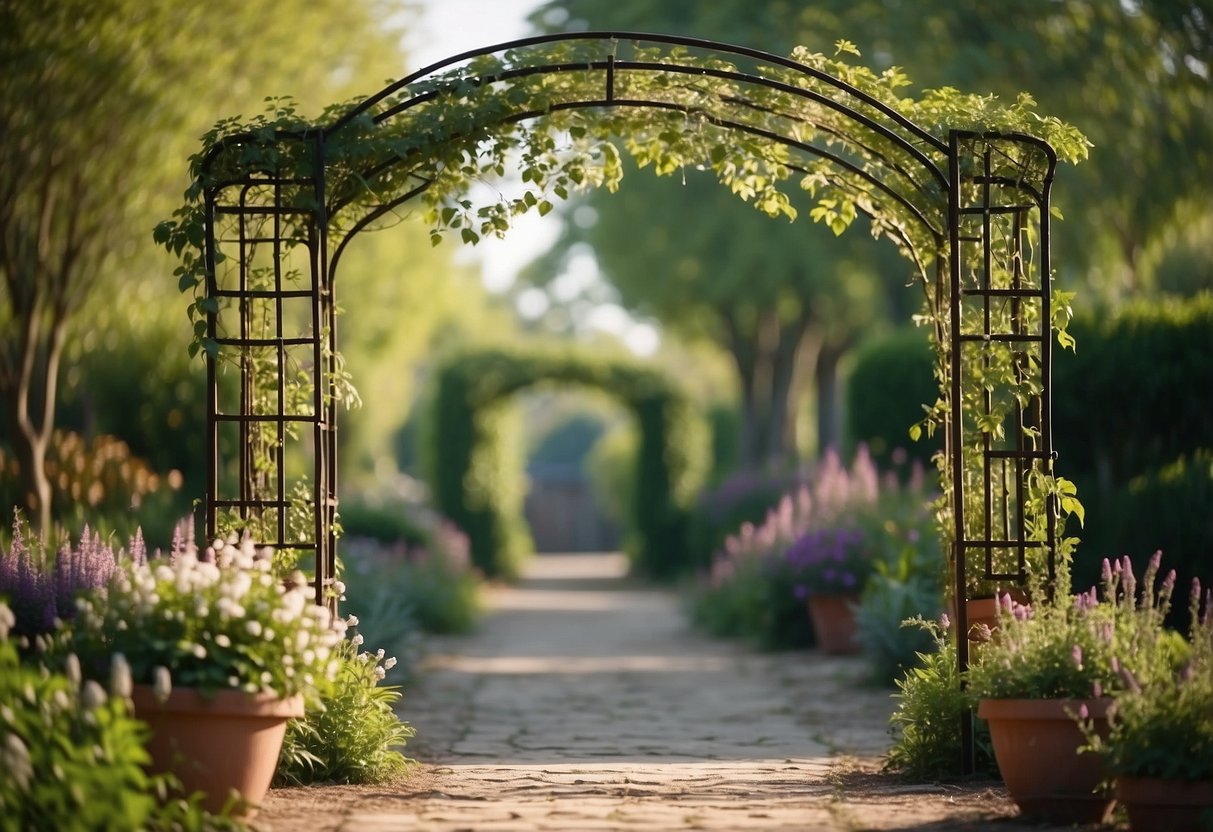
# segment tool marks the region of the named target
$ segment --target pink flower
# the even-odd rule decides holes
[[[1082,650],[1080,645],[1075,644],[1072,651],[1072,658],[1078,670],[1082,671],[1083,667],[1082,663],[1083,655]]]

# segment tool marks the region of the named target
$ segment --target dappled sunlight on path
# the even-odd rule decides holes
[[[867,686],[860,659],[827,657],[811,651],[763,655],[741,644],[707,638],[691,630],[674,594],[627,581],[625,559],[616,553],[536,557],[518,586],[492,588],[489,611],[475,636],[433,640],[415,689],[408,690],[399,712],[419,733],[408,749],[426,764],[422,773],[394,786],[274,791],[261,815],[267,829],[315,829],[378,832],[403,829],[492,830],[855,829],[977,829],[997,815],[1000,828],[1008,831],[1006,800],[996,795],[968,806],[944,786],[906,787],[875,775],[888,742],[886,728],[893,704],[888,690]]]

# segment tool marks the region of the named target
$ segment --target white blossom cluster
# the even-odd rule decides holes
[[[126,563],[106,588],[80,597],[73,641],[82,658],[98,662],[110,654],[122,653],[137,683],[152,684],[164,696],[171,685],[209,689],[231,688],[289,696],[312,687],[323,678],[333,679],[337,664],[335,649],[345,634],[346,622],[333,618],[327,608],[313,603],[306,578],[299,572],[283,582],[272,574],[269,553],[259,551],[247,540],[217,540],[200,556],[192,550],[142,563]]]

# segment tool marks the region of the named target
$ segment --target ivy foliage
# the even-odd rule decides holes
[[[860,64],[854,44],[839,40],[832,56],[798,46],[788,58],[708,42],[583,34],[532,38],[500,53],[491,49],[400,80],[360,103],[330,107],[316,123],[301,117],[288,100],[272,99],[265,114],[222,121],[204,137],[184,206],[156,229],[156,239],[179,257],[178,286],[190,296],[196,351],[219,355],[216,333],[235,333],[243,321],[229,291],[266,260],[252,240],[273,239],[274,274],[307,265],[331,280],[346,242],[361,231],[390,225],[404,212],[419,210],[429,220],[434,244],[453,234],[466,244],[507,233],[515,218],[532,210],[543,216],[576,188],[620,186],[623,153],[660,176],[692,168],[709,171],[731,192],[771,217],[797,218],[790,192],[804,191],[813,203],[809,217],[841,234],[863,215],[873,236],[888,236],[914,265],[925,297],[921,322],[931,328],[940,394],[917,431],[940,429],[954,405],[963,408],[961,454],[964,481],[981,481],[984,448],[1037,447],[1041,431],[1034,425],[1005,429],[1042,394],[1043,347],[1030,354],[981,333],[1044,328],[1068,346],[1069,297],[1055,292],[1049,309],[1018,301],[1023,291],[1042,288],[1052,277],[1037,251],[1055,162],[1085,159],[1089,144],[1076,128],[1038,112],[1026,92],[1010,102],[945,87],[907,96],[911,81],[896,67],[878,73]],[[1024,512],[1028,539],[1047,540],[1051,494],[1063,515],[1083,511],[1070,486],[1045,463],[1032,463],[1023,505],[1004,495],[997,509]],[[958,265],[964,292],[985,291],[994,309],[968,304],[958,323],[971,342],[958,359],[963,381],[959,403],[953,401],[947,264]],[[959,507],[951,467],[941,455],[941,531],[946,541],[956,533],[948,519],[963,507],[965,539],[988,539],[997,532],[981,525],[983,495],[969,487]],[[326,402],[349,398],[338,361],[336,370],[320,377]],[[949,197],[961,207],[959,250],[949,251]],[[506,195],[492,185],[510,170],[520,172],[521,195]],[[979,206],[991,192],[1017,209],[992,215]],[[517,549],[517,534],[499,528],[503,551]],[[317,233],[327,238],[328,262],[318,262]],[[240,216],[238,233],[222,223],[230,216]],[[488,475],[469,491],[489,485]]]
[[[689,400],[676,384],[656,370],[629,359],[537,347],[471,349],[450,357],[437,369],[428,422],[429,439],[424,464],[436,507],[468,534],[473,562],[489,576],[514,577],[532,545],[523,518],[523,462],[518,444],[511,441],[509,397],[540,382],[592,386],[616,398],[635,415],[640,440],[635,463],[633,498],[628,511],[628,535],[625,545],[635,571],[657,578],[670,578],[684,572],[693,562],[687,539],[688,508],[708,472],[707,429]]]

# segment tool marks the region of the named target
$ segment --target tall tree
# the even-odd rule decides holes
[[[631,310],[658,320],[674,333],[715,342],[730,356],[738,383],[741,407],[740,458],[750,466],[793,458],[799,443],[796,414],[812,383],[818,403],[817,437],[822,448],[839,440],[837,364],[866,328],[881,323],[888,315],[887,293],[880,273],[900,275],[897,288],[903,292],[909,270],[887,243],[874,244],[857,233],[836,239],[826,228],[807,222],[792,224],[766,216],[739,202],[711,177],[691,170],[684,177],[656,178],[634,170],[625,176],[626,185],[614,194],[590,195],[598,219],[585,227],[570,222],[552,258],[546,258],[524,275],[541,284],[562,272],[560,257],[581,242],[592,247],[604,274]]]
[[[37,521],[44,530],[50,526],[50,488],[43,465],[54,425],[59,366],[73,321],[107,289],[117,292],[121,281],[145,272],[147,264],[166,262],[152,247],[148,229],[185,184],[185,160],[200,133],[219,116],[261,100],[264,88],[294,89],[327,103],[349,81],[375,69],[375,83],[403,71],[403,62],[391,33],[378,27],[387,3],[303,2],[253,4],[232,0],[200,4],[178,0],[150,4],[131,0],[0,0],[0,61],[5,81],[0,87],[0,327],[0,389],[9,435]]]
[[[566,250],[577,241],[589,243],[625,306],[655,318],[672,330],[710,337],[732,356],[741,392],[741,463],[751,466],[794,459],[803,443],[797,415],[811,386],[816,404],[816,438],[819,449],[840,445],[839,365],[866,329],[883,324],[892,303],[902,309],[914,304],[898,302],[910,270],[887,246],[847,235],[840,239],[808,220],[808,205],[801,206],[804,219],[793,226],[757,213],[707,179],[690,170],[673,181],[633,173],[619,194],[591,193],[587,198],[598,219],[586,230],[571,222],[559,247]],[[655,31],[722,39],[786,53],[795,44],[779,21],[792,17],[798,4],[776,0],[725,0],[708,4],[687,0],[658,4],[634,0],[554,0],[535,12],[533,20],[541,26],[564,29],[605,29]],[[529,272],[535,278],[551,277],[551,262]]]

